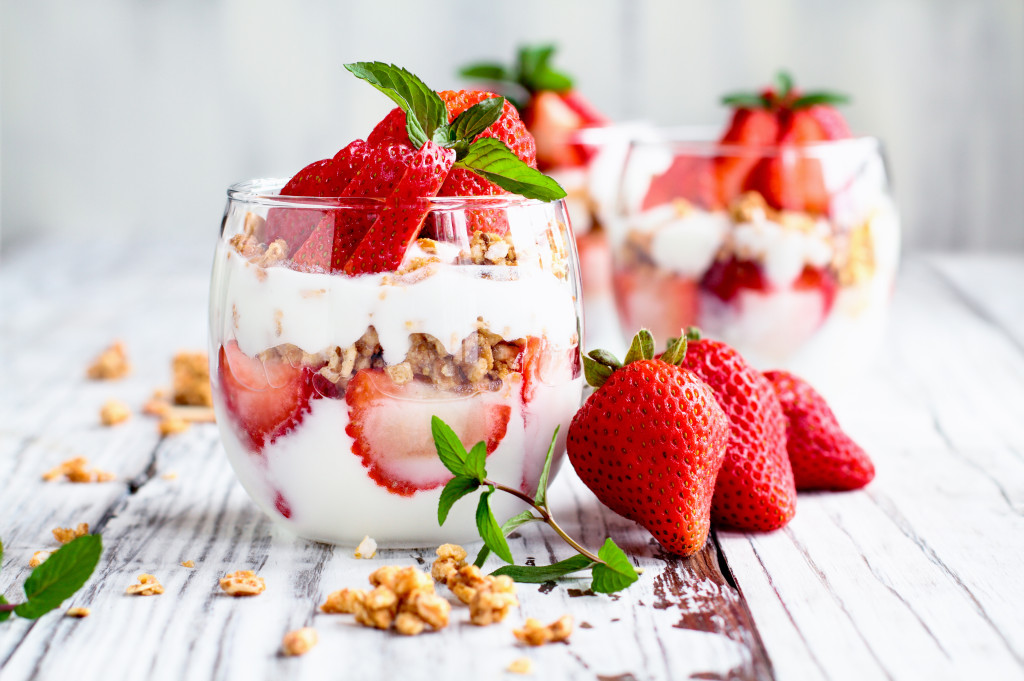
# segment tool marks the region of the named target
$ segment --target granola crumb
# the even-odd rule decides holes
[[[170,471],[161,475],[161,478],[165,480],[176,480],[180,475],[175,471]]]
[[[235,597],[255,596],[261,593],[265,590],[265,583],[263,579],[250,570],[232,572],[219,580],[220,588],[228,594]]]
[[[506,575],[498,576],[484,575],[477,566],[462,564],[466,552],[461,552],[463,559],[458,559],[460,547],[446,548],[454,545],[445,545],[438,549],[439,559],[435,563],[432,573],[435,577],[443,576],[447,587],[461,601],[470,607],[470,621],[477,626],[487,626],[504,620],[512,608],[518,605],[514,581]]]
[[[44,481],[52,481],[62,477],[73,483],[107,482],[116,479],[115,475],[109,472],[90,468],[88,459],[84,457],[75,457],[65,461],[41,475]]]
[[[190,423],[179,417],[169,416],[162,419],[157,427],[161,436],[168,436],[181,433],[189,429]]]
[[[432,565],[431,574],[434,579],[439,582],[447,583],[448,579],[460,569],[466,565],[465,560],[468,554],[464,548],[458,545],[446,543],[436,549],[437,558]]]
[[[430,576],[414,567],[401,567],[389,565],[377,569],[368,577],[373,589],[369,591],[358,589],[344,589],[331,593],[320,609],[326,613],[349,613],[355,615],[356,622],[364,626],[386,630],[392,629],[400,635],[415,636],[429,629],[438,630],[448,626],[451,604],[434,591],[434,584]]]
[[[204,352],[179,352],[172,359],[173,386],[172,395],[172,400],[175,405],[213,407],[209,370],[208,355]]]
[[[150,574],[142,574],[138,576],[138,583],[130,585],[126,590],[125,594],[133,595],[146,596],[164,594],[164,588],[154,575]]]
[[[163,417],[169,414],[171,406],[165,397],[158,397],[155,395],[144,404],[142,410],[145,414]]]
[[[94,380],[114,380],[122,378],[130,373],[131,367],[124,345],[122,341],[116,341],[98,355],[88,367],[86,373],[88,378]]]
[[[131,416],[131,409],[124,403],[115,399],[110,399],[103,404],[100,411],[100,420],[103,426],[113,426],[127,421]]]
[[[377,548],[377,544],[375,540],[366,535],[355,549],[354,557],[358,559],[372,559],[376,554]]]
[[[356,603],[365,599],[366,594],[366,590],[345,588],[329,594],[324,604],[320,606],[322,612],[330,614],[355,614]]]
[[[286,633],[282,641],[282,653],[287,656],[296,656],[303,655],[310,651],[318,642],[318,633],[313,627],[305,627],[300,629]]]
[[[54,551],[42,550],[34,552],[29,562],[29,567],[34,568],[43,563]]]
[[[83,618],[89,616],[91,613],[91,609],[84,607],[72,607],[66,612],[66,616],[76,618]]]
[[[187,568],[194,568],[195,564],[193,560],[187,560],[180,563],[181,566]]]
[[[527,657],[521,657],[512,661],[507,668],[508,672],[517,674],[528,675],[534,673],[534,665],[532,660]]]
[[[65,528],[57,527],[52,530],[52,534],[57,541],[62,544],[66,544],[74,539],[89,533],[89,523],[80,523],[74,528]]]
[[[522,629],[514,629],[513,633],[518,640],[532,646],[540,646],[549,643],[567,641],[571,634],[573,627],[573,618],[569,615],[565,615],[546,626],[534,618],[527,618]]]

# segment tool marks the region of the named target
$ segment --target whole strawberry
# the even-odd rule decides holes
[[[781,405],[770,382],[758,371],[746,362],[736,350],[722,342],[700,338],[698,332],[692,330],[687,334],[690,340],[683,364],[708,384],[731,422],[731,429],[727,453],[717,480],[712,507],[712,519],[721,526],[746,531],[772,531],[787,524],[796,512],[796,491],[792,470],[786,450],[786,424]]]
[[[863,487],[874,478],[874,467],[866,452],[842,430],[835,416],[822,396],[804,380],[786,371],[770,371],[763,374],[771,383],[779,398],[787,421],[787,448],[797,488],[803,490],[851,490]]]
[[[677,366],[686,350],[686,338],[678,340],[661,359],[653,359],[653,337],[644,329],[635,338],[623,364],[604,351],[594,351],[583,360],[588,381],[598,388],[575,415],[568,431],[567,448],[569,459],[582,481],[612,510],[643,525],[667,551],[687,557],[702,548],[709,532],[711,504],[716,476],[722,463],[729,432],[729,422],[710,388],[690,371]]]

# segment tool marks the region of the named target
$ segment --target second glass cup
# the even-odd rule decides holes
[[[439,460],[431,436],[431,418],[436,415],[451,426],[467,448],[486,442],[488,476],[533,494],[554,429],[561,426],[553,472],[563,452],[566,428],[581,401],[581,301],[577,257],[563,202],[542,203],[517,197],[423,198],[414,208],[430,210],[421,234],[396,272],[351,276],[330,267],[334,230],[373,220],[381,202],[372,200],[306,199],[278,195],[282,180],[255,180],[231,187],[215,260],[211,290],[211,371],[218,422],[228,457],[246,491],[265,512],[303,538],[351,544],[366,535],[386,544],[420,546],[477,537],[472,503],[456,505],[442,529],[436,521],[440,489],[451,476]],[[493,498],[494,513],[502,519],[519,510],[511,496]]]

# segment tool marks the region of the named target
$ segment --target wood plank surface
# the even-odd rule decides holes
[[[0,679],[35,679],[515,678],[504,670],[517,657],[530,657],[539,679],[933,679],[1024,678],[1024,586],[1016,577],[1024,563],[1024,337],[1011,291],[1024,290],[1024,258],[910,258],[900,275],[886,347],[876,369],[833,403],[845,427],[873,454],[879,476],[864,492],[801,495],[796,519],[782,531],[764,535],[722,533],[689,561],[666,557],[646,532],[603,508],[566,467],[551,489],[556,517],[588,546],[612,535],[643,570],[639,583],[615,596],[590,594],[587,579],[518,587],[522,607],[501,624],[480,629],[469,624],[465,606],[454,605],[450,628],[406,639],[357,626],[347,616],[323,615],[316,609],[330,590],[363,585],[372,569],[387,563],[429,566],[433,550],[383,550],[372,560],[355,560],[351,548],[300,541],[274,525],[249,502],[226,462],[214,425],[198,425],[182,435],[159,438],[152,419],[139,415],[113,429],[98,426],[98,406],[113,396],[138,409],[155,387],[169,383],[170,358],[177,349],[204,347],[209,258],[194,244],[41,244],[0,260],[0,501],[0,537],[5,541],[0,593],[17,596],[33,551],[56,548],[49,529],[87,521],[104,536],[105,552],[96,576],[64,606],[90,606],[93,615],[80,621],[54,613],[34,622],[16,619],[0,625]],[[568,644],[525,649],[510,634],[527,616],[549,621],[569,612],[578,625]],[[124,338],[136,368],[131,377],[119,382],[87,382],[83,368],[113,338]],[[118,475],[113,483],[42,482],[42,472],[74,454]],[[510,542],[515,556],[543,563],[570,555],[544,528],[525,527]],[[223,596],[217,578],[235,569],[254,569],[268,581],[266,593],[246,601]],[[316,626],[321,643],[304,658],[279,656],[280,637],[289,629]],[[155,597],[127,597],[123,591],[142,571],[158,575],[167,592]]]

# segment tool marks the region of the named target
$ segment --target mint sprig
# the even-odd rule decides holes
[[[508,564],[492,574],[504,574],[519,582],[534,583],[546,582],[573,573],[591,569],[592,589],[597,592],[612,593],[624,589],[639,578],[628,557],[609,537],[597,554],[588,551],[566,533],[553,518],[548,506],[547,488],[558,432],[556,428],[546,455],[536,494],[532,498],[518,489],[487,479],[485,467],[477,465],[479,458],[472,453],[479,448],[486,454],[484,442],[479,443],[468,453],[452,429],[435,415],[431,425],[436,449],[442,462],[455,477],[444,488],[439,505],[439,524],[443,525],[453,504],[459,499],[481,488],[487,488],[481,494],[476,511],[477,529],[485,545],[474,563],[480,567],[491,551]],[[518,527],[534,521],[543,521],[576,551],[577,555],[550,565],[542,566],[515,565],[506,537]],[[490,498],[497,491],[508,493],[527,503],[532,509],[518,514],[499,526],[490,506]]]
[[[562,198],[567,194],[555,181],[527,165],[502,142],[493,138],[479,138],[502,114],[505,102],[504,97],[495,97],[484,100],[469,108],[449,123],[447,108],[440,96],[415,75],[402,68],[380,62],[358,62],[344,65],[354,75],[368,82],[395,102],[406,115],[406,128],[410,142],[419,150],[428,140],[456,152],[456,166],[475,173],[506,190],[529,198],[548,201]]]
[[[489,81],[505,89],[525,90],[526,94],[531,95],[542,91],[567,92],[573,88],[573,80],[569,75],[553,68],[550,62],[556,50],[555,45],[543,44],[541,45],[524,45],[518,49],[515,64],[509,67],[493,62],[481,62],[469,65],[459,70],[459,75],[467,79]],[[522,108],[519,102],[514,102],[518,108]]]
[[[741,109],[788,110],[793,111],[819,105],[827,105],[832,106],[850,103],[850,97],[839,93],[828,91],[817,91],[801,94],[794,88],[794,81],[789,71],[781,70],[774,75],[774,88],[760,93],[742,92],[731,93],[724,96],[720,100],[722,104],[732,108]]]
[[[35,619],[57,608],[82,587],[94,571],[102,552],[102,541],[100,535],[83,535],[62,546],[31,572],[23,587],[27,601],[17,604],[11,604],[0,595],[0,622],[8,619],[12,613],[27,619]],[[2,558],[2,544],[0,544],[0,558]]]

